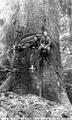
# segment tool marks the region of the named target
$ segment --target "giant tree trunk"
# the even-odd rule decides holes
[[[48,53],[47,60],[45,59],[44,58],[41,62],[42,57],[39,52],[37,47],[34,50],[29,47],[25,49],[21,49],[15,50],[15,57],[13,63],[13,68],[10,79],[8,80],[7,78],[6,87],[2,85],[0,90],[11,90],[19,94],[26,94],[31,93],[42,96],[47,99],[59,102],[61,102],[61,61],[60,52],[59,37],[58,28],[57,13],[58,15],[56,8],[57,10],[57,4],[55,1],[45,0],[47,1],[39,0],[28,0],[28,1],[25,5],[25,12],[26,10],[24,25],[24,34],[22,39],[21,37],[19,41],[20,44],[24,44],[24,38],[29,36],[32,35],[39,33],[43,35],[44,31],[45,31],[50,35],[52,40],[53,42],[54,40],[55,46],[52,42],[52,45],[50,47],[50,52]],[[30,68],[32,64],[35,68],[34,72],[32,74],[32,70],[31,72]],[[33,56],[32,59],[32,61],[30,61],[31,55]],[[16,69],[17,70],[13,72],[14,69]]]

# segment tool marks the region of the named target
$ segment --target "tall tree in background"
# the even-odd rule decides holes
[[[14,56],[12,66],[13,66],[12,71],[10,75],[3,85],[0,87],[0,91],[12,90],[13,91],[19,94],[32,93],[42,96],[47,99],[55,101],[61,102],[61,91],[62,75],[61,70],[62,72],[61,59],[60,53],[59,34],[59,26],[58,22],[59,18],[59,7],[60,9],[59,1],[55,0],[27,0],[29,1],[24,1],[22,7],[23,5],[23,11],[20,11],[21,5],[18,12],[17,11],[17,15],[18,15],[16,20],[19,21],[17,30],[21,32],[21,33],[17,41],[17,38],[14,38],[14,33],[13,35],[14,30],[14,28],[16,33],[16,29],[15,29],[14,25],[16,25],[16,23],[11,23],[12,26],[9,26],[10,30],[8,29],[6,37],[8,37],[11,43],[12,39],[16,40],[17,43],[20,42],[20,47],[25,45],[25,41],[24,43],[25,38],[29,36],[29,39],[27,38],[28,41],[31,40],[30,36],[35,35],[40,33],[41,34],[40,37],[35,36],[33,37],[37,37],[36,40],[38,39],[41,40],[41,43],[37,44],[37,47],[33,44],[35,48],[34,50],[29,43],[29,47],[25,48],[23,48],[13,49],[14,53],[16,53],[12,55]],[[43,48],[39,50],[40,45],[42,44],[42,39],[45,43],[44,42],[44,46],[46,46],[46,38],[49,37],[51,44],[49,45],[49,49],[42,47]],[[31,66],[35,67],[33,74],[31,70],[30,71]],[[8,31],[12,30],[11,33]],[[43,51],[40,50],[44,49],[43,50]]]

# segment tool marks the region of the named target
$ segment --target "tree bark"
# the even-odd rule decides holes
[[[29,36],[33,34],[39,33],[43,34],[45,30],[49,36],[50,34],[52,40],[53,40],[56,45],[57,46],[52,45],[51,48],[50,52],[47,57],[47,61],[44,59],[41,63],[41,57],[38,56],[40,55],[39,52],[35,48],[33,52],[32,49],[29,48],[20,50],[16,50],[16,55],[13,64],[13,69],[15,68],[18,70],[14,73],[12,73],[12,74],[6,81],[6,82],[2,88],[2,86],[0,87],[0,91],[4,90],[4,86],[8,86],[7,89],[8,89],[12,88],[12,92],[13,91],[19,94],[19,93],[22,94],[32,93],[38,95],[40,95],[47,99],[54,101],[61,102],[61,68],[62,70],[61,62],[60,49],[59,40],[58,23],[57,12],[56,8],[57,4],[55,1],[45,0],[47,1],[41,0],[28,0],[28,3],[25,4],[26,16],[25,26],[23,26],[24,28],[24,33],[23,37],[25,37]],[[35,67],[36,69],[33,74],[29,69],[31,64],[33,64]],[[30,59],[31,55],[33,55],[33,59],[32,57],[33,63],[30,63]],[[40,89],[40,85],[42,86],[42,90]],[[12,78],[13,76],[13,80]],[[13,82],[10,82],[11,81]]]

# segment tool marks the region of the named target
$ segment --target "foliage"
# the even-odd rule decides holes
[[[10,120],[10,119],[13,120],[25,120],[23,119],[28,120],[43,119],[52,119],[56,120],[57,118],[60,119],[67,118],[71,118],[71,115],[72,111],[70,109],[70,103],[69,105],[67,101],[67,105],[68,104],[66,107],[63,103],[63,105],[57,104],[54,102],[43,99],[45,98],[38,97],[34,95],[28,94],[30,95],[24,96],[18,96],[18,95],[11,92],[10,93],[8,92],[4,93],[1,93],[0,96],[0,116],[1,120],[7,120],[5,119]],[[69,110],[68,108],[67,106],[69,106]],[[66,101],[66,98],[65,99]]]

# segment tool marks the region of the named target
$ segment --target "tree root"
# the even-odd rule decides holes
[[[7,91],[11,88],[12,84],[13,81],[12,76],[9,76],[6,80],[0,87],[0,94],[2,92],[6,92]]]

